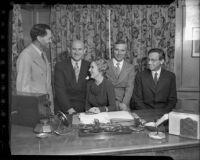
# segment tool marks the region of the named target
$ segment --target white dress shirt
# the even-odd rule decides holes
[[[116,61],[113,57],[113,61],[114,67],[117,67],[117,63],[119,63],[119,65],[120,71],[121,71],[123,64],[124,60],[123,60],[120,62]]]
[[[156,71],[152,71],[152,72],[153,80],[156,72],[157,74],[157,81],[159,79],[161,71],[161,67],[160,69]]]
[[[79,71],[80,71],[81,64],[81,60],[77,61],[79,62],[73,60],[72,58],[71,61],[73,68],[75,67],[76,63],[78,63]]]

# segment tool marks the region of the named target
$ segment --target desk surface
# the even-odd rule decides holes
[[[33,128],[26,127],[13,125],[11,128],[11,153],[14,155],[20,155],[18,154],[27,155],[73,155],[104,154],[127,154],[131,153],[136,154],[147,152],[160,151],[165,150],[186,148],[199,147],[199,140],[184,138],[179,136],[171,135],[166,134],[166,139],[160,140],[155,140],[148,137],[149,131],[145,130],[139,133],[135,132],[131,134],[117,135],[112,136],[92,137],[79,137],[78,133],[76,128],[74,129],[66,135],[59,136],[55,135],[51,135],[50,137],[42,139],[37,138],[33,132]],[[152,114],[148,114],[148,112],[141,112],[143,116],[144,114],[149,121],[152,117],[155,118]],[[156,116],[160,117],[161,115],[157,113]],[[141,118],[145,118],[138,113]]]

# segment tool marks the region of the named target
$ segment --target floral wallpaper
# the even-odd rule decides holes
[[[138,70],[141,59],[147,56],[148,49],[155,47],[162,48],[166,54],[166,62],[165,67],[169,70],[174,71],[175,34],[175,15],[176,7],[175,3],[168,5],[56,5],[51,7],[51,27],[53,31],[54,38],[51,50],[53,64],[69,56],[70,52],[70,44],[73,39],[80,39],[84,41],[88,52],[84,58],[89,61],[99,55],[107,59],[109,58],[109,49],[111,48],[111,52],[115,42],[120,39],[125,40],[128,45],[128,51],[127,60],[135,65],[137,70]],[[111,46],[109,44],[109,26],[110,28],[110,42]]]
[[[176,4],[174,2],[169,5],[66,5],[60,4],[51,6],[50,11],[50,25],[53,35],[53,42],[51,46],[50,59],[52,66],[52,70],[54,70],[54,66],[56,62],[65,59],[70,56],[70,44],[75,39],[79,39],[84,41],[87,51],[84,59],[90,61],[96,57],[99,56],[109,59],[112,53],[114,43],[120,39],[125,41],[128,45],[128,53],[126,58],[129,62],[134,64],[136,71],[140,69],[141,65],[141,60],[147,56],[148,49],[155,47],[162,48],[165,53],[166,61],[165,68],[174,72],[175,37]],[[24,47],[24,43],[22,23],[23,23],[20,5],[13,5],[12,28],[12,70],[11,81],[13,82],[13,86],[15,89],[16,69],[16,61],[20,53]]]
[[[79,39],[84,41],[86,47],[87,53],[84,58],[89,61],[97,56],[107,57],[108,47],[108,15],[107,13],[108,11],[104,5],[56,5],[51,8],[51,18],[50,22],[51,28],[53,32],[54,37],[53,42],[51,46],[52,59],[52,63],[55,64],[56,62],[69,56],[70,52],[70,46],[71,42],[75,39]]]
[[[162,48],[166,55],[166,63],[165,65],[167,69],[173,71],[174,69],[174,62],[175,40],[175,6],[174,2],[170,5],[123,5],[115,6],[111,7],[111,26],[112,48],[115,41],[119,39],[122,39],[126,41],[128,45],[128,49],[129,53],[127,59],[136,66],[137,70],[142,58],[147,56],[148,50],[154,47]]]
[[[22,25],[22,18],[21,9],[20,5],[17,5],[17,4],[13,6],[12,25],[12,56],[12,60],[11,67],[12,65],[11,80],[11,85],[12,91],[14,91],[16,87],[15,88],[16,72],[16,63],[18,56],[24,48],[23,30]]]

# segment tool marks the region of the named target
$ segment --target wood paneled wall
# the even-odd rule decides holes
[[[175,52],[175,70],[177,81],[178,103],[177,107],[180,107],[188,111],[194,111],[199,112],[199,100],[200,92],[199,71],[199,67],[200,57],[192,57],[192,28],[195,27],[200,27],[199,20],[200,20],[199,13],[199,4],[200,6],[199,0],[179,0],[179,5],[176,11],[176,34],[175,47],[176,45]]]
[[[28,6],[22,7],[22,17],[23,25],[22,23],[24,39],[25,45],[26,46],[31,43],[30,32],[31,29],[34,24],[36,24],[41,23],[50,25],[50,8],[39,6],[41,5],[34,5],[27,7]],[[49,60],[49,53],[47,53],[47,57]]]

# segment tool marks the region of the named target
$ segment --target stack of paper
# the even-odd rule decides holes
[[[80,113],[79,117],[80,121],[80,123],[85,124],[93,124],[95,119],[98,119],[100,123],[108,123],[112,120],[117,121],[131,121],[135,119],[133,117],[129,112],[125,111],[117,111],[113,112],[103,112],[96,114],[90,114],[84,113]]]
[[[135,119],[133,117],[129,112],[125,111],[118,111],[114,112],[107,112],[108,116],[109,116],[110,120],[115,121],[120,121],[118,122],[123,121],[131,121]]]

